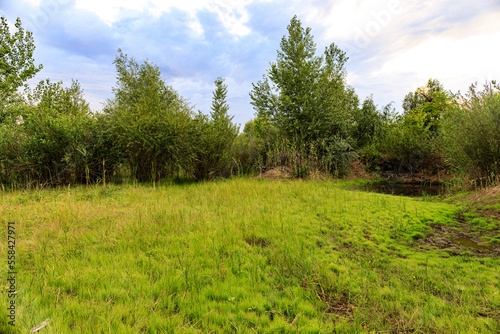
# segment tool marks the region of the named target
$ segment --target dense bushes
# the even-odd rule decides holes
[[[397,114],[390,104],[379,111],[370,96],[360,105],[353,88],[346,84],[346,54],[333,43],[319,57],[309,28],[305,28],[295,16],[288,27],[288,36],[283,36],[276,60],[261,81],[254,85],[250,95],[257,117],[248,122],[241,133],[232,122],[227,101],[227,86],[221,78],[216,79],[212,106],[210,114],[194,113],[188,102],[163,81],[158,67],[148,62],[140,64],[120,51],[116,58],[117,82],[113,89],[114,97],[108,100],[102,113],[92,113],[77,81],[65,88],[61,82],[41,81],[33,91],[17,92],[18,88],[42,68],[33,64],[32,53],[34,47],[31,35],[23,31],[18,20],[18,33],[11,36],[4,18],[0,27],[7,54],[0,66],[0,183],[15,186],[50,185],[77,183],[89,184],[128,178],[144,182],[157,181],[165,177],[183,176],[203,180],[234,174],[247,174],[285,165],[294,177],[304,177],[315,171],[325,171],[337,177],[347,176],[352,161],[360,156],[370,171],[384,173],[412,174],[423,169],[435,170],[435,163],[444,161],[455,171],[470,178],[497,177],[500,171],[500,90],[494,82],[479,92],[474,85],[465,97],[452,95],[436,80],[431,79],[425,85],[406,95],[403,102],[404,114]]]
[[[361,113],[361,115],[369,115],[373,128],[365,127],[364,136],[358,134],[357,137],[363,139],[362,143],[370,143],[359,149],[363,159],[370,171],[383,172],[390,174],[406,174],[411,175],[424,169],[435,171],[437,166],[431,166],[439,161],[442,154],[439,138],[442,120],[446,111],[452,104],[452,96],[446,92],[438,80],[430,79],[425,86],[419,88],[414,92],[408,93],[404,99],[403,106],[405,110],[403,114],[396,114],[391,105],[386,106],[383,111],[377,113],[373,111]],[[367,106],[363,105],[363,109],[374,110],[368,102]],[[366,134],[375,134],[366,138]]]
[[[432,152],[431,141],[427,133],[404,117],[398,117],[385,125],[385,129],[373,143],[362,151],[365,161],[370,168],[375,171],[384,171],[396,173],[407,173],[411,174],[423,167]]]
[[[47,81],[39,84],[34,92],[30,92],[26,97],[27,101],[14,121],[10,121],[0,124],[1,137],[0,154],[1,168],[0,172],[3,183],[14,184],[52,184],[74,182],[89,182],[91,175],[91,163],[92,147],[89,143],[94,127],[88,106],[83,99],[83,94],[78,83],[74,82],[71,87],[63,88],[61,83],[51,83]]]
[[[210,178],[229,169],[233,158],[231,152],[234,139],[237,134],[237,127],[232,124],[226,100],[227,88],[222,79],[217,79],[211,116],[194,114],[186,101],[160,79],[159,68],[146,62],[141,65],[120,52],[115,62],[118,74],[117,86],[113,90],[115,97],[107,102],[104,113],[92,114],[83,97],[83,92],[77,82],[66,88],[59,82],[42,81],[34,91],[8,104],[4,103],[1,108],[2,121],[0,125],[0,183],[13,186],[50,185],[76,183],[87,184],[112,180],[113,176],[130,177],[139,181],[157,181],[163,177],[183,175],[200,180]]]
[[[485,86],[483,91],[478,91],[475,85],[471,86],[469,92],[465,97],[459,96],[456,102],[444,117],[442,133],[442,141],[446,154],[447,161],[454,169],[473,178],[496,176],[500,175],[500,96],[499,87],[493,83]]]

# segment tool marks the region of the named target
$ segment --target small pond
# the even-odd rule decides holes
[[[449,240],[455,244],[474,249],[479,250],[490,250],[488,251],[494,250],[494,248],[490,246],[479,245],[479,244],[472,240],[468,238],[462,237],[458,238],[454,238]]]
[[[420,182],[407,183],[397,182],[387,182],[377,182],[366,184],[349,186],[348,188],[353,190],[357,190],[381,193],[395,195],[399,196],[420,197],[427,195],[434,196],[443,194],[445,191],[444,185],[438,183]]]

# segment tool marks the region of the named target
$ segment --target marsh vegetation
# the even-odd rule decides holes
[[[341,332],[466,332],[491,333],[499,330],[500,308],[499,282],[500,272],[498,220],[464,217],[467,208],[437,201],[345,190],[342,183],[319,181],[274,181],[243,178],[217,182],[184,184],[76,187],[30,191],[3,192],[0,198],[0,215],[16,222],[18,230],[18,325],[15,329],[22,333],[48,318],[52,319],[45,333],[76,333],[99,332],[125,333],[190,332]],[[445,243],[463,230],[462,223],[474,228],[466,233],[489,249],[476,249]],[[2,242],[0,252],[5,253],[7,247]],[[480,237],[487,231],[492,239]]]
[[[19,89],[42,68],[33,64],[34,40],[17,20],[15,34],[11,34],[5,18],[1,17],[2,58],[0,66],[0,222],[16,224],[17,279],[15,328],[7,324],[7,297],[0,302],[0,333],[22,333],[50,318],[44,333],[232,333],[333,333],[492,333],[500,331],[500,205],[500,88],[494,81],[479,89],[473,84],[466,95],[453,94],[433,79],[404,98],[403,113],[396,113],[393,106],[377,107],[370,96],[362,102],[346,81],[347,54],[333,43],[319,56],[310,30],[293,17],[273,63],[249,94],[257,114],[241,130],[232,122],[224,78],[215,79],[211,111],[194,112],[190,104],[162,79],[159,67],[147,61],[141,63],[119,50],[114,62],[118,76],[112,97],[101,111],[91,111],[78,81],[67,87],[61,82],[41,81],[35,89]],[[427,187],[418,199],[396,195],[396,187],[411,188],[410,184],[389,183],[389,195],[348,189],[357,186],[372,187],[374,183],[339,181],[354,171],[354,166],[373,179],[401,179],[446,180],[446,196],[436,197]],[[7,254],[7,243],[1,242],[0,254]],[[9,288],[5,281],[1,291],[3,298]],[[0,275],[7,275],[7,266],[1,266]]]

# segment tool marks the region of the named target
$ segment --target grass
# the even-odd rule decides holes
[[[345,190],[336,182],[296,181],[276,182],[252,179],[234,179],[217,182],[177,185],[84,187],[0,193],[0,217],[5,232],[8,220],[16,223],[17,289],[16,328],[6,327],[7,283],[3,281],[0,328],[16,329],[12,333],[26,333],[47,318],[53,319],[40,333],[231,333],[356,333],[391,332],[438,333],[491,333],[500,331],[500,260],[496,257],[476,257],[468,250],[460,253],[424,246],[424,241],[432,231],[432,224],[455,225],[454,218],[461,209],[453,204]],[[7,242],[1,242],[0,253],[7,254]],[[6,276],[7,267],[3,264],[1,275]],[[474,226],[479,226],[485,222],[477,221]]]

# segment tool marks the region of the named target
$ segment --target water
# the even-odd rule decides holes
[[[493,250],[493,247],[486,246],[480,245],[474,241],[468,238],[460,237],[461,238],[450,239],[451,242],[465,247],[474,249],[479,250]]]
[[[386,182],[377,182],[373,183],[355,186],[350,187],[350,189],[375,192],[400,196],[421,197],[425,195],[434,196],[443,194],[445,191],[445,187],[438,183],[418,183],[420,182],[414,183]]]

